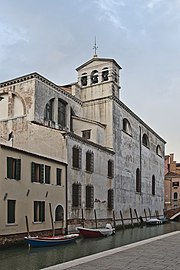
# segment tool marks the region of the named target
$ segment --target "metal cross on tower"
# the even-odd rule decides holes
[[[96,43],[96,36],[95,38],[95,42],[93,47],[94,51],[94,56],[92,57],[97,57],[97,51],[98,47]]]

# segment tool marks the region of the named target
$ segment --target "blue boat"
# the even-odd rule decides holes
[[[67,235],[56,236],[46,237],[41,237],[37,236],[33,237],[29,236],[28,237],[24,237],[25,241],[27,242],[30,247],[42,247],[53,246],[65,244],[70,243],[76,240],[79,236],[79,234],[69,234]]]

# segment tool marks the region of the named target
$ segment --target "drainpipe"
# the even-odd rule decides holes
[[[142,170],[142,151],[141,136],[141,127],[139,126],[140,133],[139,136],[139,142],[140,146],[139,144],[140,150],[140,195],[142,192],[141,191],[142,177],[141,168]]]

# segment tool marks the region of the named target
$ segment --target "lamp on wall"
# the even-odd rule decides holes
[[[29,195],[30,191],[30,189],[28,189],[26,195],[27,197]]]
[[[45,197],[47,198],[48,194],[48,192],[47,190]]]

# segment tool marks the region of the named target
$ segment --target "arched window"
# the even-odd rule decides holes
[[[50,100],[49,100],[46,105],[45,107],[44,116],[44,120],[48,120],[53,121],[54,115],[53,116],[54,112],[54,98]]]
[[[58,123],[61,128],[64,128],[66,125],[66,102],[60,99],[58,99]]]
[[[81,85],[83,86],[87,86],[87,73],[83,73],[81,79]]]
[[[147,135],[145,134],[143,134],[142,141],[142,143],[145,147],[150,148],[149,139]]]
[[[174,192],[174,200],[177,200],[178,198],[178,193],[176,192]]]
[[[161,157],[162,157],[162,151],[160,146],[158,144],[156,148],[156,154]]]
[[[64,219],[64,211],[62,206],[60,205],[59,204],[56,208],[55,213],[55,221],[63,221]]]
[[[99,71],[96,70],[92,71],[91,76],[91,83],[93,84],[98,83],[98,72]]]
[[[152,179],[152,195],[155,195],[155,176],[153,174]]]
[[[136,192],[140,193],[141,191],[141,177],[140,170],[138,167],[136,170]]]
[[[125,117],[123,120],[123,132],[124,130],[127,134],[132,135],[132,131],[131,126],[129,122]]]
[[[102,74],[102,81],[108,81],[108,76],[109,72],[107,67],[105,67],[104,69],[103,67]]]

